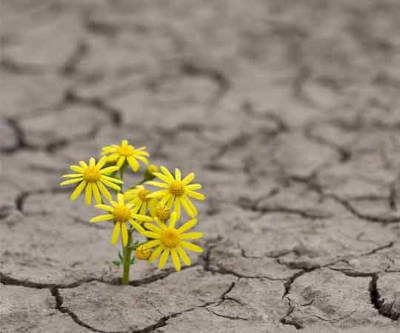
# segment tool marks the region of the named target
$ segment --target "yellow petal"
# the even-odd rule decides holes
[[[202,194],[197,192],[191,191],[187,191],[186,194],[190,197],[194,198],[198,200],[205,200],[206,196]]]
[[[197,219],[192,219],[188,221],[179,228],[177,229],[179,233],[182,233],[188,230],[189,230],[194,227],[197,223]]]
[[[101,204],[102,202],[99,190],[96,184],[94,183],[93,182],[92,187],[93,194],[95,198],[97,204]]]
[[[133,157],[131,156],[127,158],[128,163],[134,172],[137,172],[138,171],[140,166],[136,159]]]
[[[153,252],[148,260],[150,261],[148,262],[152,262],[159,257],[160,254],[163,249],[163,248],[161,245],[157,247]]]
[[[192,243],[185,241],[181,241],[180,243],[182,247],[184,247],[192,251],[201,253],[202,251],[203,253],[203,249],[200,247]]]
[[[199,232],[192,232],[188,233],[185,233],[180,235],[180,237],[182,240],[187,239],[198,239],[203,237],[203,233]]]
[[[120,187],[111,182],[107,180],[102,177],[101,176],[100,181],[109,187],[117,191],[120,191]]]
[[[121,227],[121,223],[117,222],[114,227],[111,240],[111,244],[114,245],[117,243]]]
[[[125,223],[121,223],[122,239],[123,246],[126,247],[128,243],[128,232],[127,227]]]
[[[78,173],[83,173],[83,170],[85,170],[81,167],[75,165],[71,165],[73,166],[70,166],[70,169]]]
[[[170,217],[170,221],[169,226],[170,228],[174,228],[177,220],[178,220],[178,216],[177,216],[176,212],[173,212]]]
[[[60,176],[63,178],[82,178],[82,174],[66,174],[64,175]]]
[[[110,174],[119,170],[119,167],[115,166],[110,166],[112,167],[103,168],[105,169],[100,170],[101,174],[105,174],[106,175]]]
[[[142,232],[142,235],[148,238],[159,239],[160,239],[161,235],[158,233],[153,232],[149,231],[146,231]]]
[[[168,187],[169,189],[169,185],[167,183],[163,183],[155,181],[149,181],[145,183],[152,186],[154,186],[167,189]]]
[[[184,185],[186,190],[192,191],[201,189],[202,187],[202,185],[200,184],[191,184],[187,185]]]
[[[156,233],[161,233],[161,229],[153,224],[149,223],[145,223],[145,225],[144,226],[151,231],[155,232]]]
[[[154,192],[148,195],[147,197],[150,198],[159,198],[165,196],[169,194],[169,191],[167,190],[161,190]]]
[[[158,172],[154,172],[153,175],[162,180],[168,184],[171,183],[171,180],[163,174]]]
[[[191,218],[197,215],[197,212],[186,195],[185,195],[181,197],[181,201],[183,206],[185,210]]]
[[[176,271],[180,271],[181,269],[181,265],[177,252],[175,248],[173,248],[169,251],[171,251],[171,255],[173,263],[175,267]]]
[[[161,166],[160,169],[168,179],[170,181],[174,181],[174,178],[171,173],[165,166]]]
[[[100,168],[101,170],[107,161],[107,157],[105,156],[103,156],[98,162],[96,165],[96,168],[100,170]]]
[[[160,245],[161,241],[159,240],[151,240],[153,241],[149,241],[144,244],[143,243],[143,247],[146,249],[149,249],[154,247],[158,245]]]
[[[113,212],[114,208],[113,210],[113,207],[107,205],[101,204],[99,204],[95,206],[96,208],[110,212]]]
[[[183,248],[180,246],[177,247],[177,252],[178,252],[183,262],[188,266],[190,266],[191,265],[191,261],[189,257],[187,255]]]
[[[146,232],[144,228],[138,223],[132,220],[129,220],[129,222],[135,230],[136,230],[143,235],[144,232]]]
[[[179,181],[181,180],[181,172],[179,168],[175,168],[175,179]]]
[[[123,180],[122,182],[120,179],[104,175],[102,175],[101,178],[105,179],[111,182],[119,184],[123,184]]]
[[[98,187],[100,191],[105,198],[110,201],[112,200],[112,196],[111,195],[107,189],[101,182],[102,181],[97,181],[96,184]]]
[[[124,205],[124,198],[123,194],[119,193],[117,195],[117,200],[118,204],[123,205]]]
[[[113,215],[111,214],[103,214],[105,215],[100,215],[92,218],[90,221],[92,223],[103,221],[113,220],[111,219],[113,219]]]
[[[176,214],[176,218],[173,224],[174,226],[177,219],[178,220],[179,220],[181,215],[181,202],[180,197],[176,197],[175,201],[174,202],[174,213]],[[171,226],[172,222],[172,220],[170,224]]]
[[[94,167],[96,163],[95,160],[95,158],[91,157],[89,160],[89,166],[90,166]]]
[[[72,200],[70,201],[73,201],[78,197],[85,187],[87,183],[86,181],[82,181],[82,183],[77,186],[71,195],[70,199]]]
[[[121,168],[124,163],[126,158],[124,156],[120,156],[120,157],[117,163],[117,167],[120,168]]]
[[[60,183],[60,186],[63,186],[77,183],[82,181],[83,180],[82,176],[81,178],[71,179],[64,181]]]
[[[165,249],[160,258],[159,264],[158,265],[159,269],[162,269],[165,265],[167,261],[169,256],[169,251],[170,253],[169,249]]]
[[[86,188],[85,197],[85,201],[88,207],[89,206],[91,205],[92,197],[92,183],[88,183],[87,187]]]
[[[184,186],[188,184],[193,181],[195,177],[195,173],[191,172],[193,173],[189,173],[182,181],[182,182]]]

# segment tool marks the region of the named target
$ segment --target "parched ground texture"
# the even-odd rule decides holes
[[[396,0],[206,0],[53,0],[0,0],[0,332],[294,332],[298,330],[313,332],[398,332],[400,311],[400,185],[399,181],[400,153],[400,2]],[[209,200],[200,206],[200,229],[207,237],[200,243],[207,251],[200,257],[193,256],[194,265],[177,274],[171,267],[159,272],[155,266],[141,262],[133,268],[130,286],[119,286],[120,271],[110,263],[117,251],[109,243],[111,225],[87,223],[96,211],[68,200],[69,189],[59,189],[59,177],[70,164],[98,153],[103,145],[119,142],[124,137],[139,145],[147,145],[154,163],[196,172]]]

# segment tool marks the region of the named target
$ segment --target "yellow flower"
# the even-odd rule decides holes
[[[163,203],[156,199],[151,199],[148,205],[150,213],[151,216],[158,219],[160,221],[164,223],[165,221],[169,219],[171,214],[170,209],[167,205]]]
[[[148,259],[152,253],[151,249],[147,249],[142,245],[141,245],[136,248],[136,250],[135,255],[137,259],[142,260],[148,260]]]
[[[134,227],[145,237],[153,239],[143,244],[144,249],[150,249],[155,248],[148,261],[152,262],[160,256],[158,267],[162,270],[171,254],[173,265],[178,272],[181,268],[181,260],[188,266],[192,265],[190,259],[186,253],[184,248],[197,252],[203,252],[202,248],[186,240],[191,239],[199,239],[204,235],[199,232],[192,232],[184,233],[196,225],[197,221],[196,219],[190,220],[177,229],[174,227],[177,220],[177,216],[174,212],[171,216],[168,227],[162,223],[158,223],[158,226],[150,223],[145,223],[145,228],[151,231],[144,230],[139,224]]]
[[[111,201],[111,206],[102,204],[95,207],[108,212],[108,214],[100,215],[95,217],[90,220],[92,223],[104,221],[113,220],[114,222],[114,227],[111,240],[111,244],[114,245],[117,243],[120,233],[122,233],[122,241],[124,248],[128,242],[128,230],[126,224],[128,221],[133,227],[138,228],[140,226],[137,221],[145,221],[149,222],[152,221],[152,218],[142,215],[135,214],[133,211],[133,206],[130,204],[125,204],[123,194],[119,193],[117,195],[117,202]]]
[[[143,215],[146,214],[149,202],[153,200],[153,201],[156,199],[152,199],[148,196],[151,192],[141,185],[138,185],[134,188],[126,191],[124,195],[124,198],[131,203],[133,207],[134,213],[138,212]]]
[[[114,166],[103,168],[108,159],[103,156],[96,165],[95,159],[92,156],[89,161],[89,166],[85,161],[80,161],[79,165],[73,165],[69,168],[77,173],[73,174],[66,174],[61,177],[66,178],[72,178],[59,184],[62,186],[73,184],[80,183],[75,189],[71,195],[71,200],[74,201],[86,187],[85,196],[86,205],[90,206],[92,201],[92,195],[95,199],[97,203],[101,205],[102,201],[100,193],[108,200],[112,199],[111,195],[105,186],[105,185],[117,191],[120,191],[120,186],[116,184],[122,184],[121,180],[108,176],[106,176],[118,170],[118,167]]]
[[[116,145],[107,146],[102,149],[102,155],[107,155],[107,161],[114,163],[121,169],[126,160],[129,165],[134,172],[138,171],[140,167],[138,160],[142,161],[146,165],[149,163],[146,157],[150,155],[145,151],[146,147],[141,147],[136,149],[135,147],[129,144],[127,140],[122,140],[121,144],[120,146]]]
[[[181,179],[181,172],[177,167],[175,170],[175,178],[165,166],[161,166],[161,172],[154,173],[155,176],[164,182],[164,183],[153,181],[148,181],[147,184],[162,188],[162,190],[157,191],[149,195],[150,198],[159,198],[162,204],[166,204],[170,208],[174,203],[174,211],[177,215],[177,219],[180,219],[181,204],[190,217],[195,217],[198,213],[196,208],[191,201],[189,197],[199,200],[204,200],[205,196],[202,194],[195,191],[203,187],[199,184],[190,184],[195,177],[194,173],[188,174],[185,178]]]

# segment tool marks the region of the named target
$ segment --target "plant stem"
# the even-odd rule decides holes
[[[131,246],[131,238],[132,234],[129,230],[128,235],[128,243],[126,247],[123,247],[123,271],[122,284],[124,285],[128,285],[129,283],[130,266],[131,260],[132,249]]]

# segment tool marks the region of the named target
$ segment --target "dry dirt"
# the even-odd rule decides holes
[[[399,180],[400,146],[400,2],[396,0],[175,0],[53,0],[0,0],[0,332],[132,332],[316,332],[398,332],[400,311],[400,192]],[[111,228],[108,224],[89,224],[87,220],[97,212],[85,207],[83,202],[69,203],[68,190],[58,188],[59,177],[71,163],[98,153],[103,145],[119,142],[124,137],[139,145],[146,144],[155,163],[196,172],[209,200],[200,205],[200,229],[207,235],[201,244],[206,250],[202,256],[192,257],[196,264],[177,274],[171,267],[161,271],[143,261],[132,269],[132,283],[124,287],[118,284],[120,273],[111,263],[118,251],[109,244]]]

